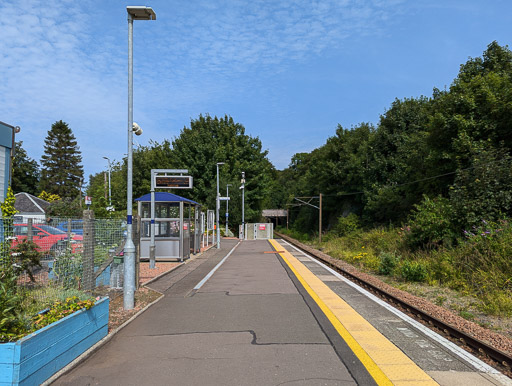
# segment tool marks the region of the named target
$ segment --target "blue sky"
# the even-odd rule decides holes
[[[103,155],[119,161],[127,150],[127,34],[126,5],[148,5],[157,12],[157,21],[134,21],[134,118],[145,132],[134,140],[140,144],[174,138],[200,114],[229,115],[245,126],[247,134],[260,138],[274,165],[279,169],[287,167],[294,153],[314,150],[333,135],[338,124],[348,128],[363,122],[376,123],[395,98],[430,96],[434,87],[448,87],[457,74],[460,65],[470,57],[479,56],[494,39],[501,45],[512,45],[512,2],[508,0],[333,0],[313,1],[207,0],[154,1],[146,3],[116,1],[34,0],[1,0],[0,5],[0,121],[22,127],[16,140],[22,140],[29,156],[39,161],[43,151],[43,141],[53,122],[62,119],[70,125],[81,149],[86,176],[107,169]]]

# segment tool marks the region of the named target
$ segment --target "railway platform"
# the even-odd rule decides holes
[[[282,240],[239,241],[226,239],[221,242],[222,247],[193,260],[149,285],[164,294],[163,298],[119,332],[110,340],[77,366],[57,379],[54,385],[294,385],[369,385],[373,384],[420,385],[491,385],[508,384],[509,379],[468,354],[461,352],[421,328],[345,281],[334,272]]]

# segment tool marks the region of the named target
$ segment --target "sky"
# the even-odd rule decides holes
[[[269,159],[277,169],[287,168],[294,153],[312,151],[334,135],[338,124],[348,129],[366,121],[376,125],[395,98],[431,96],[433,88],[447,89],[468,57],[479,57],[494,39],[501,45],[512,45],[512,0],[279,0],[157,0],[146,3],[97,0],[1,0],[0,5],[0,121],[22,128],[15,140],[21,140],[29,156],[39,162],[44,150],[44,138],[54,122],[61,120],[69,123],[82,153],[85,176],[107,170],[106,156],[114,162],[122,159],[127,152],[127,56],[128,38],[126,5],[150,5],[158,15],[156,21],[134,21],[134,119],[143,129],[142,136],[134,136],[134,146],[173,139],[199,115],[230,116],[245,127],[247,134],[260,139]]]

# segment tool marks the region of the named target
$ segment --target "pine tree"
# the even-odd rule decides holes
[[[66,123],[61,120],[54,123],[49,131],[45,141],[44,148],[45,152],[41,159],[41,170],[40,189],[52,194],[56,194],[63,198],[74,198],[78,195],[81,182],[83,179],[83,168],[81,164],[82,159],[80,150],[74,135]]]
[[[39,182],[39,171],[38,162],[27,156],[27,152],[22,147],[23,142],[21,141],[15,143],[15,149],[13,161],[12,188],[15,193],[24,192],[36,195]]]

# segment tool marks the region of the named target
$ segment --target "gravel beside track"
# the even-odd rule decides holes
[[[455,314],[444,308],[436,305],[425,299],[416,296],[391,286],[375,277],[369,274],[360,271],[351,265],[341,260],[333,258],[324,253],[285,235],[279,234],[280,237],[291,242],[307,252],[322,259],[332,265],[348,272],[363,281],[367,282],[376,287],[383,290],[393,296],[408,303],[413,306],[473,337],[509,355],[512,355],[512,340],[502,335],[484,328]],[[507,372],[510,377],[510,369]]]

